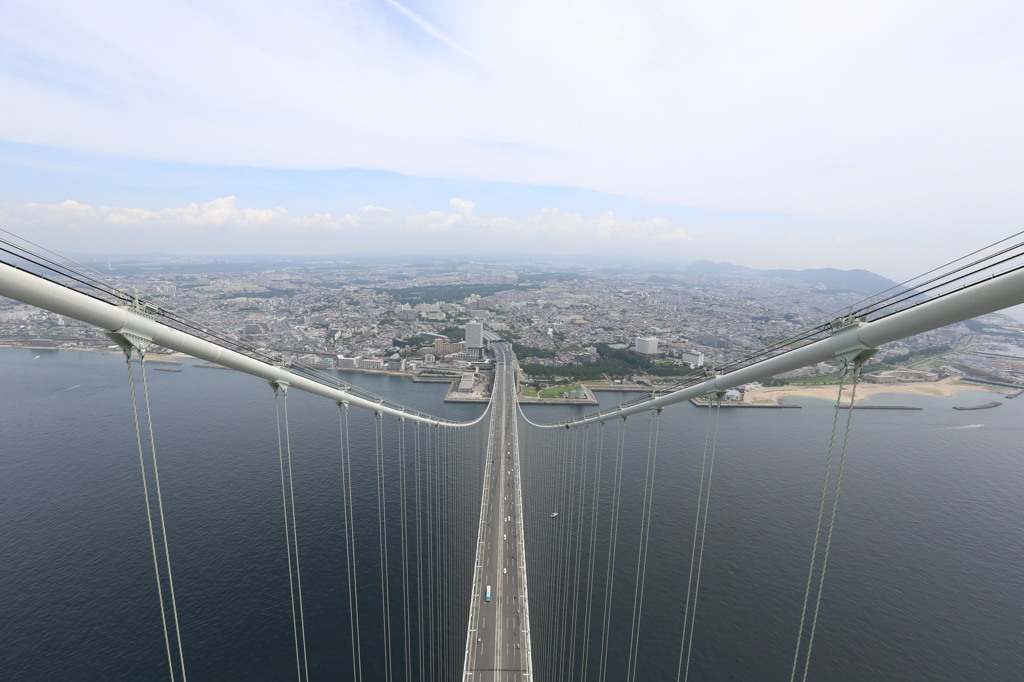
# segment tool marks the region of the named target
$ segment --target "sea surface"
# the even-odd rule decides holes
[[[973,390],[951,398],[876,396],[871,402],[916,406],[923,410],[856,410],[809,675],[822,680],[1020,680],[1024,666],[1024,397],[1012,400]],[[125,364],[121,355],[0,348],[0,680],[146,680],[168,678]],[[234,372],[199,367],[187,359],[179,372],[147,372],[186,666],[192,680],[293,680],[295,665],[273,393],[263,381]],[[697,680],[789,680],[834,411],[828,401],[806,399],[801,409],[722,409],[690,669]],[[602,637],[596,614],[584,639],[585,586],[598,584],[605,573],[617,424],[578,433],[573,461],[571,441],[523,455],[536,679],[578,679],[585,659],[588,679],[595,679]],[[333,403],[292,391],[289,404],[310,677],[350,680],[352,669],[340,472],[338,410]],[[666,409],[660,418],[636,673],[637,680],[676,680],[707,411],[687,404]],[[623,679],[628,661],[651,418],[640,415],[626,424],[607,680]],[[353,488],[360,569],[360,631],[365,679],[382,679],[382,642],[373,417],[351,414]],[[474,540],[482,456],[470,452],[431,475],[446,476],[453,533],[467,536],[447,549],[451,611],[435,632],[457,659],[444,670],[461,670],[462,609],[469,598],[465,557]],[[434,414],[467,421],[482,414],[483,405],[443,403],[445,384],[414,384],[404,378],[346,373],[343,380]],[[558,558],[569,551],[589,555],[590,518],[598,518],[593,549],[599,567],[593,580]],[[596,516],[591,488],[560,493],[569,471],[593,473],[602,464]],[[529,420],[549,422],[593,410],[566,406],[526,406]],[[551,623],[559,594],[573,594],[578,633]],[[978,404],[1001,400],[995,409],[956,412],[951,406]],[[602,408],[637,396],[601,392]],[[390,567],[401,543],[389,524]],[[410,668],[418,680],[421,659],[413,646]],[[394,460],[388,459],[389,490],[396,490]],[[604,587],[592,598],[595,614],[603,607]],[[423,660],[444,649],[427,641]],[[404,663],[397,664],[396,679],[405,679]]]

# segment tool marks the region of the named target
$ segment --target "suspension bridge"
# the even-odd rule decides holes
[[[644,627],[644,609],[652,600],[647,579],[651,532],[662,422],[685,400],[707,398],[695,514],[686,528],[680,523],[677,539],[691,550],[683,581],[671,595],[683,625],[674,677],[687,680],[691,670],[722,397],[727,389],[825,361],[839,360],[845,386],[855,394],[862,365],[879,347],[900,339],[1024,303],[1024,243],[1000,242],[857,304],[808,328],[805,332],[708,372],[688,377],[672,388],[590,414],[551,424],[532,423],[517,407],[519,371],[509,345],[498,339],[489,344],[494,363],[490,404],[481,417],[466,423],[434,416],[345,384],[332,375],[292,363],[280,355],[256,349],[157,304],[84,267],[14,240],[3,239],[0,295],[94,325],[121,347],[127,361],[128,386],[138,453],[169,678],[188,678],[189,635],[181,626],[165,512],[157,456],[160,434],[154,430],[146,371],[147,350],[154,344],[249,374],[268,383],[275,408],[281,498],[288,576],[282,587],[290,595],[295,674],[301,681],[312,676],[305,613],[316,596],[303,590],[300,552],[288,403],[289,392],[304,391],[337,405],[349,628],[348,647],[352,679],[573,680],[638,679],[641,640],[653,634]],[[808,677],[835,525],[852,415],[837,398],[802,604],[795,604],[791,679]],[[373,456],[376,470],[375,557],[380,607],[373,632],[382,661],[367,661],[369,629],[360,624],[360,593],[366,586],[366,545],[357,541],[369,521],[355,513],[352,457]],[[643,469],[636,518],[623,518],[623,470],[631,464]],[[352,409],[372,414],[370,452],[353,452]],[[623,567],[623,532],[630,534],[628,570]]]

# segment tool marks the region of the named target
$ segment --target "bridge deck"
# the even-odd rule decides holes
[[[515,362],[508,344],[492,343],[496,359],[491,418],[481,511],[463,677],[464,681],[505,681],[531,679],[532,675],[525,549],[523,538],[522,505],[518,446]],[[485,597],[489,586],[491,594],[490,602]]]

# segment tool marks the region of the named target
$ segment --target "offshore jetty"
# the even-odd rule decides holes
[[[953,406],[953,409],[958,410],[973,410],[988,409],[1000,406],[1003,403],[996,401],[979,405],[969,406]]]

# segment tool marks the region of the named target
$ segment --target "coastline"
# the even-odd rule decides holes
[[[874,396],[885,394],[951,397],[962,391],[984,391],[1012,397],[1022,391],[1004,387],[961,381],[951,377],[933,382],[915,382],[888,384],[860,383],[857,388],[856,402],[869,401]],[[770,407],[785,406],[784,401],[788,398],[814,398],[835,401],[838,384],[822,384],[811,386],[790,385],[774,387],[763,387],[746,391],[743,400],[733,406],[751,406]],[[0,348],[21,349],[37,351],[69,351],[114,354],[121,354],[120,350],[108,347],[35,346],[18,344],[0,343]],[[635,385],[585,384],[590,398],[586,401],[572,401],[572,404],[598,404],[592,392],[607,391],[633,391],[650,392],[652,387]],[[431,377],[422,378],[403,371],[347,368],[341,369],[331,368],[336,371],[347,371],[371,374],[381,374],[406,377],[413,381],[435,381],[439,383],[450,383],[454,378]],[[187,359],[202,360],[190,355],[175,352],[170,354],[152,353],[147,356],[153,364],[178,364],[172,361]],[[564,404],[568,402],[559,399],[543,400],[534,399],[525,401],[537,404]],[[849,386],[844,386],[844,397],[849,396]],[[466,401],[476,402],[478,398]]]
[[[970,383],[948,378],[933,382],[923,382],[892,384],[882,384],[862,383],[858,385],[856,393],[856,403],[869,400],[874,396],[885,394],[916,395],[938,397],[953,397],[958,393],[963,391],[978,390],[1004,394],[1009,390],[1001,387]],[[813,386],[794,386],[764,387],[745,392],[743,404],[777,405],[786,398],[816,398],[835,401],[838,384],[824,384]],[[847,403],[851,387],[844,386],[843,393]]]
[[[117,348],[107,347],[77,347],[55,346],[37,346],[18,344],[0,343],[0,348],[33,350],[34,351],[52,351],[85,352],[120,355],[124,352]],[[169,360],[198,359],[193,356],[186,354],[176,352],[168,353],[154,353],[147,354],[147,358],[155,362],[161,360]]]

